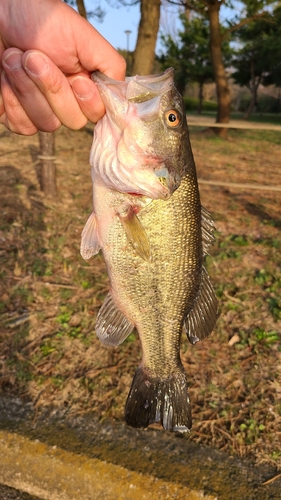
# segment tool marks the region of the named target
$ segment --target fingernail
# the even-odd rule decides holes
[[[93,89],[92,85],[91,80],[83,77],[77,76],[71,82],[72,89],[79,98],[84,100],[88,100],[92,97],[93,93]]]
[[[13,51],[15,52],[10,52],[3,58],[4,68],[5,66],[11,70],[15,70],[21,68],[22,66],[21,61],[22,53],[17,51]]]
[[[27,55],[24,66],[25,70],[31,73],[35,76],[40,76],[44,73],[45,73],[48,68],[48,65],[45,59],[41,54],[37,52],[34,52]]]

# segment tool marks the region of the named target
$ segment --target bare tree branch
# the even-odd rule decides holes
[[[266,14],[265,10],[264,12],[255,15],[249,18],[244,19],[235,25],[232,26],[223,33],[222,38],[223,39],[225,39],[231,32],[235,31],[241,27],[248,24],[252,21],[262,17]]]

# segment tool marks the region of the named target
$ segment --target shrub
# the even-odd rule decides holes
[[[198,109],[198,102],[199,102],[197,98],[185,97],[183,98],[186,110],[187,111],[197,111]],[[203,100],[202,106],[202,110],[203,112],[210,111],[217,111],[217,103],[213,101],[207,101]]]

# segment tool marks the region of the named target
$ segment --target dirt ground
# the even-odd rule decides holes
[[[99,419],[122,420],[125,402],[134,372],[141,358],[140,344],[135,332],[117,349],[105,349],[96,338],[94,328],[96,314],[108,290],[108,280],[101,255],[86,262],[79,255],[80,235],[92,206],[91,182],[88,159],[92,138],[92,126],[76,132],[61,128],[56,135],[58,199],[54,201],[43,198],[38,181],[38,137],[18,137],[2,127],[0,131],[0,260],[1,284],[0,297],[0,390],[32,402],[34,406],[34,418],[46,406],[68,409],[75,415],[91,412]],[[281,468],[281,321],[280,192],[202,185],[200,189],[202,204],[212,213],[216,226],[216,242],[206,263],[219,299],[220,315],[215,330],[209,338],[192,347],[183,336],[181,355],[189,380],[193,414],[193,429],[188,439],[217,448],[242,457],[253,457],[257,463],[267,463]],[[212,133],[194,127],[190,133],[199,179],[281,186],[281,132],[259,131],[230,131],[227,139],[221,139]]]

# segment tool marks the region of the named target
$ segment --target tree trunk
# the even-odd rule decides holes
[[[141,14],[140,25],[139,23],[137,43],[134,56],[134,60],[132,74],[144,75],[148,75],[152,73],[153,69],[157,36],[159,28],[161,0],[141,0],[140,4]]]
[[[278,97],[277,99],[275,112],[278,114],[279,114],[280,108],[280,99],[281,101],[280,96],[280,86],[279,88]]]
[[[203,96],[203,88],[204,84],[201,82],[199,82],[199,86],[198,101],[198,114],[201,114],[202,112]]]
[[[257,93],[261,78],[262,77],[256,77],[255,74],[255,64],[253,58],[251,61],[251,81],[250,85],[251,97],[250,103],[246,112],[244,115],[244,120],[248,120],[252,113],[255,107],[257,107]]]
[[[187,21],[190,21],[191,15],[191,11],[189,7],[187,7],[186,3],[184,6],[184,14]]]
[[[228,82],[225,71],[222,53],[222,39],[220,31],[219,14],[220,4],[219,0],[215,0],[213,4],[209,4],[208,10],[210,26],[210,45],[216,88],[217,98],[218,102],[217,123],[228,123],[230,119],[230,95]]]
[[[41,164],[40,179],[41,189],[46,196],[55,197],[57,193],[56,184],[56,166],[54,162],[55,158],[55,133],[41,132],[40,130],[39,133],[40,155],[37,157],[41,160]]]
[[[84,3],[84,0],[76,0],[76,2],[79,14],[86,19],[87,19],[87,15]]]

